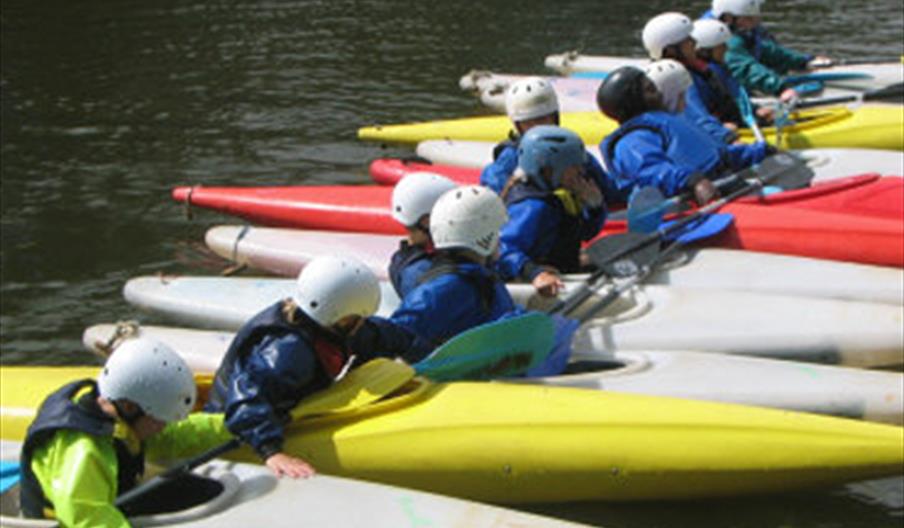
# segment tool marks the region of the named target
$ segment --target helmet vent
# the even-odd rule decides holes
[[[312,301],[310,302],[310,306],[313,310],[314,309],[318,307],[318,302],[316,301]]]

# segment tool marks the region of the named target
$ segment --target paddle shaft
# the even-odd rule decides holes
[[[793,107],[797,109],[808,108],[825,105],[839,104],[851,102],[856,102],[887,99],[904,96],[904,83],[895,83],[880,89],[849,96],[838,96],[797,102]]]
[[[887,63],[893,63],[904,62],[904,56],[871,56],[869,57],[850,58],[840,59],[834,59],[827,67],[837,66],[870,64]]]
[[[121,507],[126,504],[170,481],[183,475],[225,453],[234,450],[242,444],[238,438],[234,438],[222,444],[199,455],[174,466],[136,487],[118,496],[115,502],[116,507]]]
[[[635,243],[614,252],[604,261],[598,264],[599,269],[591,274],[574,293],[567,298],[559,301],[550,309],[548,313],[561,313],[566,315],[570,313],[592,295],[595,283],[606,274],[602,265],[614,262],[636,251],[660,240],[667,235],[682,228],[701,217],[717,210],[736,198],[746,195],[762,188],[766,184],[792,169],[796,166],[790,163],[787,167],[762,177],[746,180],[748,184],[723,197],[700,208],[693,213],[678,220],[666,227],[649,234]],[[734,179],[738,177],[738,172],[724,179]],[[600,310],[606,305],[601,301],[598,305]],[[654,266],[647,267],[652,270]]]

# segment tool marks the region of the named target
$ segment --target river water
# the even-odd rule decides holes
[[[155,322],[124,303],[120,289],[129,277],[156,273],[215,274],[226,265],[203,249],[203,234],[208,226],[235,221],[201,211],[189,222],[167,192],[179,184],[278,185],[309,183],[368,183],[367,162],[380,155],[409,153],[356,141],[355,131],[363,125],[445,118],[486,113],[475,99],[457,89],[458,77],[473,68],[522,73],[544,73],[543,56],[572,49],[599,54],[641,55],[640,31],[647,18],[676,7],[695,17],[707,7],[705,2],[626,1],[419,2],[395,0],[265,1],[4,0],[0,13],[2,65],[0,84],[2,240],[0,247],[0,360],[4,364],[96,364],[96,360],[79,345],[85,326],[129,318]],[[554,506],[537,510],[604,526],[722,526],[781,527],[900,526],[904,512],[904,485],[900,478],[803,494],[676,504]],[[766,23],[790,47],[841,56],[901,54],[904,19],[900,0],[808,1],[768,1]]]

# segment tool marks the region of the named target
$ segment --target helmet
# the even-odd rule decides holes
[[[731,37],[731,31],[725,24],[718,20],[712,19],[702,19],[694,22],[693,27],[692,36],[697,43],[697,49],[707,49],[716,47],[727,42]]]
[[[645,74],[656,86],[662,97],[664,105],[668,111],[673,113],[677,112],[679,102],[692,82],[690,75],[682,64],[670,59],[661,59],[650,64],[644,69]]]
[[[500,229],[508,219],[506,209],[498,195],[490,189],[482,186],[474,185],[460,187],[445,193],[436,203],[431,213],[430,226],[435,247],[439,249],[461,248],[471,250],[484,257],[492,255],[498,246]]]
[[[724,14],[728,14],[736,16],[760,16],[760,4],[764,2],[761,0],[713,0],[712,7],[713,15],[718,18]]]
[[[556,126],[546,125],[542,125],[531,128],[523,137],[518,145],[518,168],[524,172],[528,178],[544,190],[554,190],[560,186],[563,173],[569,167],[576,165],[583,165],[586,159],[586,152],[583,142],[579,136],[570,130]],[[542,174],[546,168],[551,169],[551,182],[544,178]]]
[[[632,66],[623,66],[611,72],[597,90],[597,104],[600,111],[610,118],[623,122],[647,110],[643,92],[643,80],[646,76],[642,70]]]
[[[293,300],[304,313],[326,329],[330,327],[345,317],[352,315],[367,317],[375,314],[381,299],[381,295],[378,279],[368,267],[358,260],[350,257],[323,256],[314,259],[302,269],[297,278],[297,288]]]
[[[407,227],[414,226],[423,215],[429,214],[436,200],[445,192],[455,187],[455,183],[443,176],[429,172],[416,172],[407,175],[394,187],[392,194],[392,215],[395,220]]]
[[[643,43],[651,58],[656,59],[662,58],[663,51],[666,47],[680,43],[692,34],[693,24],[688,17],[680,13],[668,12],[656,16],[648,21],[643,30],[642,35]]]
[[[512,83],[506,93],[506,108],[509,118],[515,123],[526,120],[533,119],[559,112],[559,107],[556,93],[548,81],[539,77],[528,77]]]
[[[100,395],[110,401],[126,399],[138,405],[144,413],[164,422],[174,422],[184,419],[193,408],[196,398],[196,388],[193,376],[189,367],[181,357],[167,345],[154,339],[146,337],[125,340],[108,359],[98,379],[98,387]]]

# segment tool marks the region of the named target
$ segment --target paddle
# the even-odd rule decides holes
[[[413,378],[414,370],[405,364],[382,358],[371,361],[349,372],[329,387],[306,398],[291,412],[292,421],[333,413],[347,412],[353,409],[363,407],[389,395]],[[241,441],[236,437],[195,457],[174,466],[118,497],[115,502],[116,507],[121,507],[159,487],[188,473],[197,467],[241,446]]]
[[[825,73],[811,73],[787,76],[783,79],[785,84],[791,86],[805,83],[815,81],[826,83],[827,82],[851,80],[872,79],[872,75],[866,73],[852,72],[827,72]]]
[[[840,104],[852,102],[860,102],[878,100],[882,100],[899,99],[904,98],[904,83],[894,83],[883,88],[851,95],[830,97],[800,101],[793,104],[793,108],[798,109],[827,105]]]
[[[823,64],[816,65],[817,68],[850,65],[875,64],[880,63],[885,63],[904,62],[904,55],[898,56],[893,56],[874,56],[854,58],[833,59]]]
[[[743,120],[752,131],[755,137],[757,142],[765,142],[765,138],[760,129],[753,111],[751,103],[747,92],[743,87],[739,87],[738,100],[739,111]]]
[[[413,365],[416,372],[437,381],[462,380],[482,380],[520,375],[539,366],[548,358],[555,343],[556,325],[550,317],[537,311],[489,323],[473,328],[454,337],[421,361]]]
[[[593,285],[601,278],[607,274],[607,269],[611,269],[612,265],[623,268],[631,268],[630,263],[620,265],[614,264],[630,254],[642,250],[647,246],[661,241],[669,234],[677,231],[707,215],[715,211],[736,198],[752,193],[796,167],[798,160],[784,152],[772,157],[777,158],[776,162],[779,167],[767,174],[748,180],[748,184],[698,209],[693,213],[660,228],[652,233],[636,236],[618,249],[610,253],[596,265],[600,268],[591,274],[581,285],[578,289],[566,298],[557,302],[550,312],[555,313],[569,314],[593,294]],[[744,171],[733,176],[734,178],[741,177]],[[655,257],[654,262],[658,261],[660,257]]]

